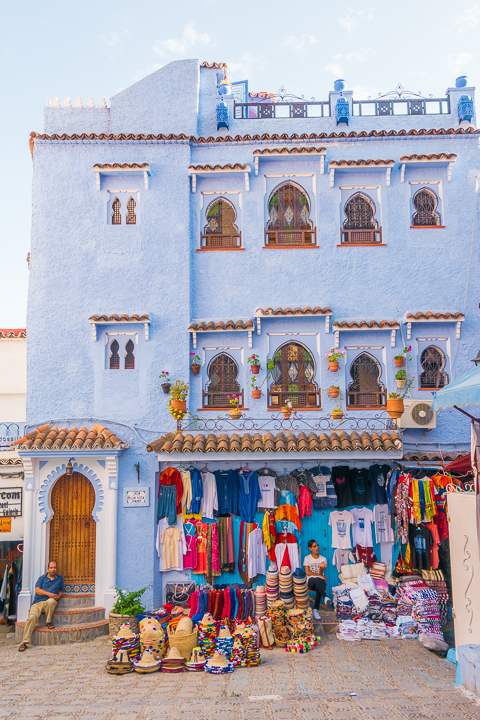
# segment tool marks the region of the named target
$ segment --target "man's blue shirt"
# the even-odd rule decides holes
[[[62,575],[56,575],[51,581],[47,574],[44,575],[40,576],[36,583],[35,588],[39,588],[44,590],[53,594],[57,594],[60,592],[64,592],[64,580]],[[38,602],[42,602],[48,599],[48,597],[44,595],[40,595],[35,593],[32,605]]]

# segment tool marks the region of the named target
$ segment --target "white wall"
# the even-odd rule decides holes
[[[0,422],[25,422],[26,416],[26,356],[27,344],[25,338],[1,338],[0,343]]]

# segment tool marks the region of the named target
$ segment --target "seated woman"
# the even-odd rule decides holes
[[[326,598],[326,585],[327,581],[324,575],[324,571],[327,565],[326,558],[319,554],[319,544],[314,540],[309,540],[308,545],[311,554],[305,557],[303,562],[308,579],[308,589],[315,591],[315,597],[313,615],[316,620],[320,620],[319,609],[322,598]]]

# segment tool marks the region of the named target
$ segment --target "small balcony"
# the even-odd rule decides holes
[[[239,392],[207,391],[204,390],[202,394],[202,409],[228,410],[232,410],[234,406],[230,402],[231,395],[236,395],[239,399],[239,407],[244,408],[244,391],[243,389]]]
[[[312,230],[269,230],[265,231],[265,248],[313,248],[317,247],[316,227]]]
[[[346,396],[346,405],[347,409],[356,409],[361,410],[366,409],[386,407],[386,398],[387,396],[385,391],[379,392],[371,392],[365,391],[361,392],[353,391],[347,391]]]
[[[289,401],[292,403],[292,410],[299,408],[306,409],[310,408],[321,410],[321,390],[316,390],[292,391],[288,390],[284,391],[273,391],[267,390],[267,396],[268,408],[273,409],[279,409]]]
[[[237,235],[217,234],[201,234],[201,243],[200,250],[242,250],[241,233]]]
[[[346,230],[341,227],[341,246],[377,245],[382,245],[382,229],[380,228],[372,230],[370,229],[352,229]]]

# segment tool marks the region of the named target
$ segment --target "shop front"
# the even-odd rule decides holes
[[[18,591],[22,581],[24,522],[23,508],[24,488],[24,477],[22,460],[14,453],[6,451],[0,453],[0,613],[5,623],[17,613],[17,599]]]

